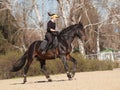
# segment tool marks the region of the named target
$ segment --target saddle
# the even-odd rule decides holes
[[[51,49],[55,49],[56,48],[58,44],[58,40],[56,36],[53,40],[53,42],[48,46],[48,50]],[[39,50],[44,50],[48,43],[48,41],[47,40],[43,40],[40,45]]]

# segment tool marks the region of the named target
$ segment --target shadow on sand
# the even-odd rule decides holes
[[[55,82],[61,82],[68,81],[72,81],[67,79],[66,80],[64,79],[60,80],[56,80],[48,81],[39,81],[31,82],[27,82],[24,84],[29,84],[38,83],[42,83]],[[21,85],[25,83],[12,83],[14,84],[9,84],[12,85],[20,85],[21,84]]]
[[[36,81],[33,83],[43,83],[54,82],[58,82],[69,81],[68,79],[64,80],[58,80],[46,81]]]

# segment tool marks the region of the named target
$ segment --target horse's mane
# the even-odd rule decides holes
[[[76,24],[69,26],[68,27],[63,29],[60,33],[60,35],[61,35],[71,30],[78,28],[83,29],[83,25],[80,21],[78,24]]]

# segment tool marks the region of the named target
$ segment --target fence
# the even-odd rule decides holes
[[[120,61],[120,51],[118,52],[101,52],[98,54],[91,54],[87,55],[87,58],[92,59],[106,60],[119,61]]]

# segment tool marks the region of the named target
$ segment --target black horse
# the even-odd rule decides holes
[[[37,58],[41,65],[41,69],[42,71],[45,75],[48,80],[48,81],[52,81],[52,80],[49,75],[47,71],[46,70],[46,60],[49,59],[49,60],[51,59],[60,58],[62,61],[64,65],[65,70],[67,74],[67,77],[70,79],[74,77],[77,65],[77,62],[70,54],[72,50],[71,44],[74,39],[76,36],[80,38],[81,40],[85,35],[85,34],[82,23],[77,23],[79,24],[75,24],[68,27],[64,29],[59,33],[58,38],[58,44],[56,48],[50,49],[44,54],[41,53],[38,49],[43,41],[36,41],[32,43],[28,49],[20,59],[14,64],[12,69],[11,71],[15,72],[19,70],[25,65],[24,70],[24,79],[23,83],[27,82],[26,75],[30,66],[32,62],[34,57],[38,57]],[[74,66],[73,64],[73,69],[70,73],[68,67],[66,59],[67,60],[68,60],[72,62],[73,62]],[[83,39],[82,41],[84,41]]]

